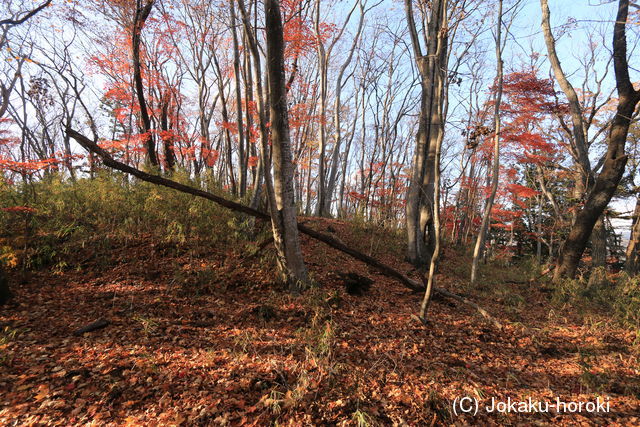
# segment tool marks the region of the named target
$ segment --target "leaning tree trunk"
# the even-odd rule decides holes
[[[558,260],[553,281],[558,282],[564,277],[574,278],[579,263],[594,226],[613,196],[623,175],[627,160],[625,152],[625,146],[630,124],[630,120],[637,104],[640,100],[640,92],[635,90],[630,80],[627,58],[626,27],[629,4],[629,0],[619,0],[619,7],[613,35],[613,58],[616,83],[619,98],[617,111],[611,125],[608,140],[608,147],[602,171],[598,176],[592,189],[588,195],[583,208],[577,213],[575,222],[564,244]]]
[[[548,0],[541,0],[542,20],[541,24],[547,49],[549,61],[557,81],[567,98],[573,127],[573,132],[572,136],[575,143],[575,148],[578,159],[578,165],[583,176],[588,176],[590,173],[590,166],[583,113],[579,98],[574,88],[568,80],[562,68],[556,52],[556,43],[551,30],[548,2]]]
[[[265,0],[265,14],[267,53],[267,67],[269,88],[271,135],[274,178],[275,206],[271,206],[272,222],[276,247],[280,255],[280,263],[287,282],[292,291],[299,291],[305,288],[309,281],[306,267],[302,256],[298,232],[293,180],[294,178],[289,129],[284,67],[284,45],[283,30],[279,0]]]
[[[269,219],[270,215],[263,212],[205,191],[176,182],[158,175],[152,175],[113,159],[110,154],[100,147],[96,142],[89,139],[71,128],[67,128],[66,133],[86,149],[101,158],[106,166],[127,173],[144,181],[159,185],[209,200],[225,208],[261,219]],[[344,253],[373,267],[386,276],[397,280],[412,291],[421,291],[425,288],[418,282],[410,278],[401,272],[377,260],[366,254],[347,246],[338,238],[322,233],[302,224],[297,224],[298,230],[308,236]],[[469,300],[446,290],[434,287],[433,291],[443,296],[461,302],[474,308],[484,317],[491,322],[498,328],[502,327],[501,323],[494,318],[481,307]]]

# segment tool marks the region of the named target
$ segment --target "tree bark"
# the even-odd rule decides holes
[[[626,251],[626,256],[625,269],[629,275],[633,276],[638,273],[640,265],[640,223],[639,219],[640,215],[640,197],[637,197],[633,217],[630,235],[630,239]]]
[[[267,68],[269,84],[270,116],[274,180],[275,206],[271,206],[272,218],[272,224],[274,231],[274,242],[278,251],[282,271],[291,291],[296,292],[303,290],[308,286],[309,280],[307,270],[303,260],[297,227],[296,208],[294,197],[293,171],[287,103],[286,80],[284,69],[284,44],[282,20],[279,0],[265,0],[265,13],[267,56]]]
[[[437,123],[442,120],[442,91],[445,87],[442,72],[444,68],[443,60],[447,55],[448,45],[438,46],[444,39],[438,35],[442,27],[442,16],[447,13],[443,8],[443,0],[434,0],[431,5],[429,21],[426,28],[428,35],[427,54],[423,56],[415,23],[412,0],[405,0],[405,10],[416,64],[421,76],[421,104],[414,156],[406,204],[407,256],[408,261],[417,266],[423,268],[431,257],[433,250],[434,229],[433,224],[433,203],[435,156],[437,140]]]
[[[236,27],[237,20],[235,11],[234,0],[230,2],[231,23],[233,47],[234,50],[233,65],[235,77],[236,115],[236,120],[238,131],[238,156],[240,168],[239,173],[239,193],[240,197],[244,197],[246,192],[247,182],[247,169],[248,157],[246,153],[243,121],[242,106],[240,62],[240,56],[238,39]]]
[[[554,274],[554,282],[558,282],[564,277],[573,278],[585,248],[594,226],[613,196],[624,172],[627,160],[625,152],[625,146],[632,115],[640,98],[640,93],[634,89],[630,79],[627,58],[626,27],[629,5],[629,0],[619,0],[619,4],[613,37],[613,59],[617,90],[619,99],[616,114],[611,124],[608,140],[608,147],[601,173],[596,178],[593,188],[589,193],[582,209],[577,213],[575,221],[561,251]]]
[[[442,0],[437,11],[439,13],[434,23],[435,27],[431,32],[431,37],[436,37],[436,48],[437,68],[434,72],[435,78],[431,110],[430,129],[430,151],[434,151],[431,174],[433,174],[432,193],[433,204],[432,209],[433,250],[431,254],[426,288],[419,315],[421,321],[426,322],[426,315],[431,300],[431,296],[435,281],[435,273],[441,249],[440,206],[440,177],[441,149],[444,136],[444,105],[443,94],[446,75],[446,63],[448,44],[448,37],[447,0]]]
[[[143,130],[144,134],[144,145],[146,146],[147,158],[150,164],[156,168],[159,164],[155,147],[155,141],[151,132],[151,120],[148,111],[145,99],[141,65],[140,53],[141,37],[142,30],[154,4],[154,0],[146,0],[143,5],[142,0],[137,0],[133,27],[132,32],[132,52],[134,81],[137,99],[139,104]]]
[[[165,164],[166,171],[173,171],[176,163],[176,158],[173,143],[173,139],[170,133],[169,118],[170,95],[168,93],[164,98],[162,102],[160,124],[160,128],[162,132],[161,138],[164,146]]]
[[[594,226],[591,237],[592,257],[592,267],[605,267],[606,263],[607,244],[606,239],[606,230],[603,215],[599,217]]]

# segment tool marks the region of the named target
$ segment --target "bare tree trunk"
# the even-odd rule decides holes
[[[348,161],[351,149],[352,142],[355,134],[355,127],[357,123],[357,106],[356,111],[347,145],[344,152],[341,167],[341,173],[340,182],[339,197],[338,216],[344,218],[345,214],[344,202],[346,181],[347,177],[347,173]]]
[[[555,49],[555,40],[551,32],[550,19],[550,14],[548,6],[548,0],[540,0],[542,12],[542,27],[549,60],[551,64],[555,77],[568,100],[573,127],[572,137],[575,143],[575,149],[578,159],[578,164],[581,169],[581,173],[583,177],[589,177],[591,173],[590,161],[589,161],[584,120],[582,114],[582,109],[576,92],[574,88],[568,80],[562,68]]]
[[[603,215],[601,215],[596,222],[591,236],[592,254],[592,267],[604,267],[606,263],[607,242],[606,241],[606,230]]]
[[[440,171],[442,142],[444,137],[444,106],[441,99],[443,90],[443,87],[436,87],[436,101],[434,107],[431,129],[436,131],[435,155],[433,171],[434,176],[433,195],[434,202],[433,208],[434,249],[431,256],[426,288],[420,311],[420,318],[425,321],[435,281],[435,273],[441,249],[440,197],[440,186],[441,176]],[[448,19],[447,21],[447,0],[443,0],[441,15],[438,20],[440,28],[437,33],[439,50],[437,53],[438,57],[444,55],[446,58],[441,58],[440,63],[444,64],[446,60]],[[444,81],[446,72],[446,68],[441,67],[436,71],[441,76],[438,80],[438,85],[444,85]]]
[[[584,206],[577,214],[576,219],[560,253],[554,275],[554,281],[558,282],[564,277],[574,277],[579,263],[594,226],[613,196],[624,172],[627,160],[625,152],[625,146],[631,119],[637,104],[640,100],[640,93],[634,89],[630,79],[627,58],[626,27],[629,4],[629,0],[619,0],[619,6],[613,36],[613,58],[617,89],[619,98],[617,112],[612,122],[608,138],[608,147],[603,167],[586,199]]]
[[[328,56],[320,34],[320,0],[316,0],[315,25],[315,29],[317,40],[317,47],[319,71],[320,83],[320,108],[319,133],[318,137],[319,149],[319,158],[317,192],[317,203],[315,211],[317,216],[324,216],[328,213],[324,212],[326,193],[326,187],[325,183],[326,177],[325,167],[326,155],[326,109],[328,85],[327,83],[328,77]]]
[[[247,55],[247,63],[251,62],[251,58],[253,58],[253,67],[255,71],[255,90],[257,101],[257,109],[259,120],[260,142],[260,152],[259,161],[255,176],[254,183],[255,190],[252,196],[251,206],[256,209],[260,204],[262,189],[262,182],[264,181],[267,192],[266,193],[270,206],[275,206],[275,198],[273,188],[273,183],[271,177],[271,160],[268,139],[266,110],[262,80],[261,59],[260,52],[256,38],[250,22],[248,13],[245,7],[243,0],[237,0],[242,19],[246,41],[249,47],[251,55]],[[253,86],[253,82],[251,78],[246,79],[247,87]],[[247,76],[250,77],[251,72],[247,69]]]
[[[407,250],[407,260],[419,267],[424,267],[433,253],[434,228],[433,223],[433,202],[435,170],[435,156],[437,141],[437,128],[438,112],[442,110],[442,91],[444,86],[440,72],[444,67],[442,61],[447,55],[447,46],[438,46],[442,39],[439,33],[442,28],[442,17],[447,13],[443,6],[443,0],[433,0],[426,29],[428,42],[426,48],[428,53],[423,56],[413,13],[412,0],[405,0],[405,10],[415,58],[421,77],[421,104],[416,142],[406,206]],[[424,239],[428,235],[429,245]]]
[[[262,189],[262,184],[264,176],[264,168],[262,159],[258,154],[255,143],[251,143],[251,131],[253,123],[250,108],[246,108],[245,114],[247,131],[246,136],[249,154],[258,157],[258,161],[257,165],[251,168],[252,174],[252,180],[253,192],[250,204],[252,208],[258,208],[261,197]],[[244,70],[245,92],[245,97],[247,105],[251,105],[254,100],[253,89],[252,64],[250,52],[245,50],[244,57]],[[249,45],[249,35],[247,34],[248,28],[244,27],[244,44]],[[261,100],[262,95],[259,95]]]
[[[223,75],[216,54],[214,54],[213,57],[215,66],[218,76],[218,88],[221,101],[221,108],[222,118],[224,125],[224,131],[226,145],[225,156],[228,168],[228,175],[232,194],[237,195],[237,189],[235,175],[234,171],[231,134],[229,127],[230,124],[227,106],[227,97],[225,94],[225,84]]]
[[[625,269],[629,275],[637,275],[640,265],[640,219],[639,221],[640,213],[640,195],[636,200],[636,204],[634,212],[630,234],[630,239],[626,251],[626,256]]]
[[[328,70],[333,49],[344,34],[353,13],[358,5],[361,12],[359,26],[348,56],[340,69],[336,85],[337,101],[336,106],[338,115],[340,108],[339,101],[342,77],[349,63],[361,32],[365,12],[362,0],[355,3],[346,16],[341,26],[337,28],[335,37],[325,46],[322,35],[320,16],[320,0],[315,0],[314,29],[317,44],[317,48],[320,82],[320,104],[319,145],[318,196],[316,210],[316,216],[329,216],[332,194],[335,187],[335,175],[337,168],[333,162],[330,171],[334,177],[327,184],[326,159],[327,137],[326,116],[328,89]],[[340,142],[337,134],[332,155],[332,161],[336,163]]]
[[[306,175],[306,190],[305,211],[305,215],[310,216],[311,214],[311,182],[312,160],[312,148],[310,145],[308,148],[309,153],[308,155]]]
[[[146,103],[144,93],[144,86],[142,76],[140,55],[141,35],[142,30],[154,4],[154,0],[145,0],[144,6],[141,0],[137,0],[136,5],[136,11],[134,21],[132,39],[132,52],[134,80],[137,98],[139,105],[143,128],[145,134],[144,141],[147,153],[147,158],[150,164],[155,167],[159,166],[158,158],[156,154],[155,141],[151,133],[151,122]]]
[[[173,171],[176,161],[172,138],[169,132],[169,117],[168,119],[169,111],[170,95],[167,94],[162,101],[160,124],[161,131],[163,131],[161,138],[164,146],[165,162],[166,171]]]
[[[440,171],[441,161],[441,150],[444,137],[444,127],[447,105],[445,91],[447,70],[448,42],[448,0],[442,0],[436,21],[434,31],[430,36],[436,38],[436,48],[437,67],[434,71],[434,87],[431,111],[430,134],[430,150],[434,150],[434,157],[432,165],[433,182],[432,189],[433,193],[432,197],[433,203],[432,213],[433,247],[430,262],[426,288],[419,315],[423,322],[426,322],[426,317],[435,281],[435,274],[442,246],[440,211],[440,191],[441,175]]]
[[[265,0],[265,12],[267,55],[267,66],[269,85],[270,115],[274,179],[275,206],[271,206],[272,222],[274,233],[274,242],[280,254],[282,270],[291,291],[296,292],[303,290],[308,286],[309,282],[307,271],[301,252],[297,224],[293,182],[293,170],[287,105],[286,80],[284,70],[284,45],[282,21],[279,0]]]
[[[537,233],[538,235],[536,241],[536,257],[538,264],[542,263],[542,221],[543,214],[542,197],[537,194],[536,199],[538,205],[537,224]]]
[[[231,25],[233,45],[234,55],[233,60],[233,64],[235,76],[236,115],[236,121],[238,129],[238,143],[239,175],[239,194],[241,198],[245,196],[247,184],[247,167],[248,159],[245,151],[245,144],[243,120],[241,98],[242,100],[241,91],[240,55],[236,25],[237,22],[234,1],[230,1]]]
[[[496,90],[496,94],[494,112],[494,119],[495,133],[493,141],[494,146],[493,155],[491,192],[487,200],[483,214],[481,226],[476,241],[474,249],[470,281],[472,285],[476,283],[478,271],[479,260],[483,253],[487,233],[490,222],[492,210],[498,186],[500,158],[500,134],[501,128],[500,111],[503,89],[503,72],[502,49],[502,27],[503,1],[499,0],[498,5],[498,12],[496,38],[497,77]]]
[[[325,215],[330,215],[333,194],[335,190],[337,181],[337,172],[340,167],[339,156],[342,143],[341,114],[342,105],[341,100],[342,87],[343,85],[342,81],[347,68],[351,61],[359,40],[364,24],[365,13],[364,6],[361,0],[358,2],[360,9],[360,16],[356,33],[353,39],[347,57],[340,67],[336,81],[335,89],[334,112],[334,145],[332,149],[331,161],[326,190],[326,196],[324,199],[324,206],[321,211]]]

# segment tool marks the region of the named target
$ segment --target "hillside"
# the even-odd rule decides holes
[[[303,238],[303,250],[314,280],[322,286],[295,298],[274,283],[272,247],[268,247],[253,257],[239,245],[167,244],[144,234],[85,259],[81,271],[39,271],[25,275],[14,287],[15,299],[0,312],[2,358],[0,362],[0,422],[4,425],[30,424],[197,425],[510,425],[637,425],[640,385],[636,335],[603,314],[583,315],[569,305],[552,304],[552,289],[541,283],[529,283],[520,267],[488,266],[479,291],[464,288],[465,255],[447,249],[441,264],[438,285],[469,296],[505,323],[504,330],[497,330],[466,307],[437,298],[426,327],[412,319],[422,297],[317,242]],[[475,397],[488,404],[491,400],[592,401],[599,397],[610,402],[610,412],[598,414],[502,414],[454,415],[452,401],[463,396]],[[347,243],[372,254],[407,272],[410,266],[401,263],[401,238],[383,230],[336,220],[307,219],[313,228],[332,231]],[[372,286],[361,295],[349,295],[338,273],[354,272],[372,279]],[[102,317],[111,323],[106,327],[77,337],[72,332]]]

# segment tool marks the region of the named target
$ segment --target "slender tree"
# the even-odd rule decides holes
[[[146,148],[147,159],[152,166],[159,167],[154,138],[151,132],[152,126],[147,104],[145,99],[143,77],[142,76],[141,53],[142,31],[146,21],[150,14],[156,0],[136,0],[135,14],[131,31],[132,42],[131,47],[132,51],[133,71],[136,94],[139,106],[142,125],[142,129],[144,136],[144,144]]]
[[[441,162],[442,143],[444,135],[444,126],[445,108],[443,96],[444,82],[444,76],[441,76],[440,83],[443,87],[438,90],[436,94],[436,103],[431,107],[439,111],[432,111],[432,116],[435,120],[430,123],[431,132],[435,134],[435,141],[430,142],[435,145],[435,155],[433,163],[433,213],[434,247],[429,266],[429,271],[427,279],[427,284],[420,311],[420,317],[424,323],[426,320],[426,315],[430,302],[435,280],[435,273],[441,249],[441,226],[440,222]],[[448,26],[447,13],[447,1],[443,0],[439,29],[436,36],[439,38],[438,49],[447,51],[447,30]],[[442,58],[446,58],[441,51],[437,51],[436,55]],[[440,74],[444,71],[440,69]]]
[[[448,45],[444,26],[447,10],[444,0],[434,0],[430,5],[426,33],[426,54],[423,54],[413,9],[413,0],[405,0],[405,11],[417,69],[420,75],[421,91],[419,121],[409,187],[406,203],[407,251],[407,260],[423,269],[433,253],[434,248],[435,230],[433,222],[433,203],[435,168],[435,161],[439,131],[439,125],[443,119],[442,105],[446,74],[446,59],[448,55]]]
[[[239,196],[244,197],[247,185],[247,165],[248,161],[247,150],[245,146],[245,138],[242,109],[241,79],[240,66],[240,53],[237,30],[237,21],[235,7],[235,3],[233,0],[229,2],[230,6],[230,25],[232,34],[233,48],[233,67],[235,79],[236,119],[238,142],[239,179]]]
[[[307,287],[309,282],[307,270],[303,260],[298,233],[294,195],[293,178],[293,170],[287,104],[286,80],[284,66],[284,42],[282,20],[279,0],[265,0],[265,13],[267,56],[267,67],[269,87],[270,115],[270,124],[273,160],[275,205],[270,206],[274,237],[282,270],[291,291],[296,292],[300,291]]]
[[[484,250],[485,242],[498,185],[500,164],[500,134],[501,128],[500,107],[502,99],[503,87],[503,61],[502,57],[503,47],[502,37],[503,17],[503,0],[498,0],[497,25],[495,36],[496,49],[495,47],[497,65],[496,76],[494,110],[493,117],[494,125],[493,148],[493,155],[491,173],[491,188],[489,196],[486,201],[479,232],[475,243],[472,262],[470,281],[472,285],[477,281],[479,260]]]
[[[13,15],[0,20],[0,49],[5,49],[9,31],[14,27],[22,24],[33,17],[51,4],[51,0],[46,0],[35,8],[19,12]],[[12,78],[7,81],[0,81],[0,119],[4,116],[9,105],[10,97],[12,91],[21,76],[21,67],[24,62],[24,58],[19,59],[17,68]],[[6,303],[12,295],[8,283],[8,278],[4,270],[4,266],[0,263],[0,305]]]

